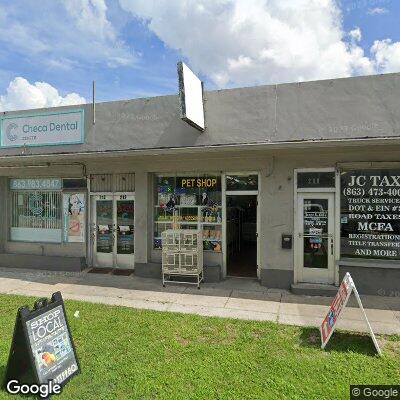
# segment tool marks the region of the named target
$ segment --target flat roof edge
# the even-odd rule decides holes
[[[86,157],[90,158],[98,156],[109,157],[145,155],[177,154],[209,152],[228,151],[257,150],[277,150],[310,148],[314,147],[327,148],[342,146],[377,145],[383,145],[400,144],[400,136],[383,137],[381,138],[335,139],[311,140],[272,142],[260,142],[243,144],[227,144],[199,146],[180,147],[156,148],[93,151],[64,153],[40,154],[10,155],[0,156],[0,161],[39,159],[53,158],[61,156],[67,158],[79,158]]]

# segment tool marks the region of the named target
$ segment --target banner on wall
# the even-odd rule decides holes
[[[63,236],[64,242],[70,243],[85,242],[85,193],[64,193],[63,196],[64,225],[64,232]]]

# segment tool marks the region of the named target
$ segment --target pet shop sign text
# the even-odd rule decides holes
[[[218,185],[218,179],[215,177],[178,177],[177,180],[178,187],[183,188],[202,188],[209,189],[216,188]]]

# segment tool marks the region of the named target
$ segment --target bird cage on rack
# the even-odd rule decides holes
[[[203,280],[203,249],[201,232],[198,230],[188,230],[173,229],[162,232],[162,276],[164,288],[166,282],[194,284],[200,289],[200,284]],[[182,281],[179,277],[189,278],[188,280]],[[194,277],[196,280],[189,280]]]

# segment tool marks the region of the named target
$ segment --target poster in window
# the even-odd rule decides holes
[[[64,193],[63,196],[64,222],[64,242],[70,243],[85,242],[85,193]]]

